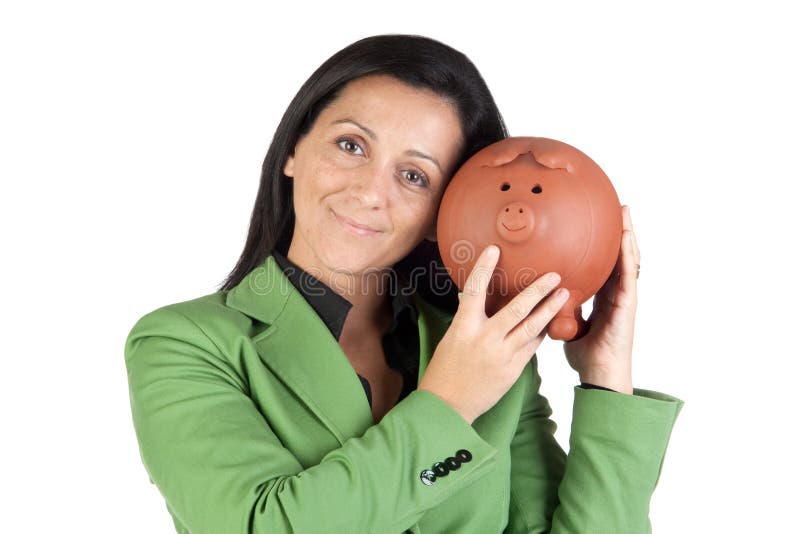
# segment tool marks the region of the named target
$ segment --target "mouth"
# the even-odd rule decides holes
[[[368,226],[360,224],[353,220],[345,216],[340,215],[331,209],[331,212],[340,224],[346,229],[352,233],[363,236],[369,236],[381,233],[380,231]]]
[[[509,231],[514,232],[519,231],[525,228],[526,226],[527,225],[523,225],[522,227],[514,229],[510,228],[505,225],[505,223],[501,223],[504,228]]]

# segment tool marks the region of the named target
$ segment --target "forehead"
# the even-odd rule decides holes
[[[434,119],[451,123],[458,121],[457,109],[449,101],[429,89],[414,87],[392,76],[380,74],[361,77],[347,83],[341,90],[338,96],[321,113],[325,115],[339,114],[345,112],[362,112],[361,120],[373,117],[377,119],[398,120],[404,117],[411,117],[418,120],[419,116],[434,115]]]
[[[409,148],[438,153],[437,157],[442,159],[455,158],[463,137],[460,121],[456,107],[446,99],[426,88],[417,88],[388,75],[370,75],[350,81],[322,112],[317,122],[319,127],[324,130],[339,127],[343,119],[353,120],[375,132],[380,143],[397,143]]]
[[[368,75],[348,81],[340,92],[339,99],[350,98],[357,98],[365,96],[377,96],[403,98],[417,98],[438,99],[442,100],[442,98],[431,90],[423,87],[415,87],[399,79],[389,75],[383,74],[376,74],[372,75]]]

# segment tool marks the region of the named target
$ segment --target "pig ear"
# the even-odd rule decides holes
[[[574,163],[568,159],[567,154],[562,154],[556,151],[549,151],[540,149],[536,150],[532,149],[521,153],[513,153],[507,152],[503,154],[499,154],[495,156],[484,165],[488,167],[498,167],[509,163],[522,156],[529,154],[540,164],[545,167],[552,169],[565,169],[569,174],[574,174],[575,168]]]
[[[550,169],[565,169],[568,173],[573,174],[575,173],[575,165],[569,158],[567,154],[559,150],[535,149],[531,148],[530,153],[538,163]]]
[[[528,155],[532,143],[539,141],[539,138],[533,137],[509,137],[485,147],[479,152],[478,161],[476,162],[485,167],[500,167],[512,162],[522,155]]]
[[[506,151],[494,155],[490,155],[490,159],[484,163],[484,167],[499,167],[503,165],[508,164],[527,152],[521,152],[523,153],[516,152]]]

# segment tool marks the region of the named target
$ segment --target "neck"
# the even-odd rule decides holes
[[[329,268],[320,261],[316,261],[293,246],[294,240],[286,254],[287,258],[301,268],[310,273],[352,304],[344,323],[341,338],[385,331],[391,323],[392,317],[391,301],[387,293],[391,272],[390,268],[372,270],[368,273],[346,271]]]

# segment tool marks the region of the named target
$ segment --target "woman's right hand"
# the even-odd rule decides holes
[[[516,381],[546,335],[546,326],[567,300],[568,292],[565,287],[551,293],[561,280],[555,271],[539,277],[526,287],[507,304],[490,318],[485,313],[486,293],[499,257],[499,249],[491,244],[483,250],[465,283],[458,307],[450,326],[440,341],[417,388],[429,391],[448,403],[470,424],[479,416],[494,406]]]

